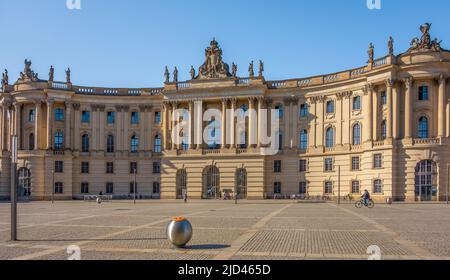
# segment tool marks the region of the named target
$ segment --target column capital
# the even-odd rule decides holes
[[[81,106],[80,103],[72,103],[72,106],[75,111],[78,111],[79,110]]]
[[[221,103],[225,105],[227,105],[229,101],[229,98],[221,98]]]
[[[408,88],[408,90],[412,88],[413,84],[413,80],[414,81],[412,77],[406,77],[408,78],[404,78],[403,81],[406,87],[407,90]]]
[[[395,80],[390,78],[385,80],[385,84],[387,88],[392,88],[394,86],[395,82]]]
[[[254,105],[256,101],[256,97],[251,96],[249,97],[248,98],[249,105],[253,105],[252,106]]]
[[[72,105],[73,107],[73,102],[71,101],[65,101],[64,104],[66,109],[71,109]]]
[[[439,84],[440,83],[446,82],[446,81],[448,77],[447,73],[441,73],[438,77]]]
[[[129,112],[130,106],[128,105],[124,105],[123,104],[122,109],[124,112]]]
[[[102,104],[98,105],[97,104],[97,108],[100,112],[104,112],[106,107],[106,106]]]
[[[230,104],[234,106],[238,105],[237,104],[237,99],[235,98],[231,98],[230,100]]]
[[[374,91],[374,84],[372,83],[367,83],[363,88],[364,93],[366,94],[370,93]]]
[[[46,100],[46,103],[49,105],[53,105],[55,103],[55,99],[51,98],[50,98]]]
[[[342,91],[344,92],[340,92],[336,94],[337,100],[342,100],[342,99],[351,97],[353,94],[353,92],[351,91]]]

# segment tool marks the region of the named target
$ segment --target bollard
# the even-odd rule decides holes
[[[181,248],[185,246],[191,239],[193,234],[193,231],[192,226],[188,220],[184,218],[173,218],[171,222],[168,224],[167,229],[167,236],[173,245],[179,248]]]

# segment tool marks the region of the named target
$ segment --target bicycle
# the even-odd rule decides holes
[[[375,204],[372,199],[369,199],[368,203],[365,203],[364,199],[362,199],[360,200],[355,203],[355,207],[358,208],[363,208],[361,207],[365,206],[371,209],[375,207]]]

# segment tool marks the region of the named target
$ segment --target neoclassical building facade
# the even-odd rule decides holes
[[[191,198],[213,199],[229,195],[249,199],[265,199],[293,196],[358,196],[367,188],[379,202],[389,197],[399,201],[420,201],[445,200],[448,193],[450,154],[450,93],[447,81],[450,68],[450,52],[442,49],[439,41],[430,39],[430,24],[423,24],[420,29],[423,37],[413,39],[410,50],[395,56],[392,37],[388,44],[388,55],[374,60],[374,48],[371,43],[368,51],[369,61],[362,67],[327,75],[278,81],[265,80],[262,61],[256,75],[251,62],[246,77],[239,77],[234,62],[231,67],[222,60],[222,50],[214,39],[205,51],[205,63],[196,71],[191,67],[191,80],[178,82],[178,68],[171,75],[166,67],[164,87],[134,89],[79,86],[72,84],[70,69],[66,70],[66,82],[53,81],[54,69],[50,68],[48,79],[43,81],[31,68],[31,61],[26,60],[24,70],[17,81],[10,84],[7,70],[3,74],[1,94],[0,163],[0,198],[8,199],[10,192],[12,136],[18,136],[18,196],[23,199],[44,200],[53,196],[57,199],[80,199],[89,194],[110,194],[117,198],[130,198],[135,194],[140,198],[180,199],[185,193]],[[272,156],[260,152],[264,145],[259,141],[264,109],[274,109],[281,124],[276,136],[279,141],[278,152]],[[257,112],[249,115],[246,128],[242,131],[236,129],[236,116],[223,114],[223,119],[205,122],[194,107],[197,103],[203,111],[214,109],[222,111],[241,109]],[[184,139],[181,144],[170,137],[177,123],[188,121],[189,133],[184,132],[176,136]],[[193,139],[205,129],[221,140],[199,143]],[[180,117],[174,111],[184,108],[188,113]]]

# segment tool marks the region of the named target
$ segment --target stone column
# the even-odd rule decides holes
[[[286,149],[290,148],[290,142],[291,138],[290,133],[290,116],[289,112],[291,111],[292,103],[292,102],[291,98],[286,98],[284,101],[284,114],[283,118],[284,124],[284,131],[283,140],[284,142],[282,146]]]
[[[195,106],[196,116],[194,125],[195,127],[195,139],[196,149],[202,149],[204,144],[203,139],[203,101],[197,101]]]
[[[0,152],[3,151],[3,134],[5,122],[8,121],[4,119],[3,112],[3,105],[0,105]]]
[[[115,142],[117,149],[115,150],[119,151],[123,151],[122,146],[122,110],[123,106],[119,105],[117,105],[116,108],[116,121],[115,119],[116,133]]]
[[[413,83],[413,79],[411,78],[407,78],[404,80],[405,86],[405,135],[405,139],[412,138],[412,129],[411,125],[412,121],[412,97]]]
[[[175,134],[174,135],[175,127],[175,122],[177,122],[179,121],[179,117],[177,120],[175,117],[175,111],[177,110],[178,104],[177,102],[173,102],[171,103],[170,122],[170,135],[172,139],[171,144],[171,150],[176,150],[177,146],[176,144],[178,141],[178,139],[179,135]]]
[[[146,139],[145,135],[146,135],[145,131],[146,121],[146,115],[147,107],[146,105],[143,105],[139,106],[140,111],[139,122],[139,129],[140,133],[139,142],[139,148],[140,152],[143,152],[145,149],[145,145]]]
[[[99,134],[98,139],[98,150],[101,152],[105,152],[106,135],[105,134],[106,117],[105,110],[106,106],[104,105],[99,105],[99,113],[98,120],[99,118],[98,125]]]
[[[372,98],[373,96],[372,117],[372,140],[377,141],[379,138],[378,129],[379,131],[379,117],[378,115],[380,111],[380,104],[379,100],[380,100],[378,91],[377,91],[373,89],[373,93]]]
[[[35,104],[36,105],[35,120],[35,130],[34,134],[35,140],[35,150],[39,150],[41,148],[40,145],[40,140],[41,136],[40,133],[41,129],[40,127],[42,115],[42,101],[38,100]]]
[[[395,139],[399,139],[400,137],[400,91],[399,86],[397,83],[393,88],[393,138]]]
[[[317,112],[317,131],[316,129],[317,135],[316,139],[317,143],[317,147],[323,147],[325,146],[324,139],[324,133],[325,125],[324,127],[325,119],[325,99],[322,95],[318,97]]]
[[[313,119],[312,120],[310,126],[308,144],[309,142],[309,147],[314,148],[316,148],[317,126],[317,102],[316,104],[317,99],[315,97],[311,98],[310,98],[308,102],[310,107],[310,113]]]
[[[262,108],[263,104],[262,104],[264,100],[263,97],[259,97],[258,100],[258,112],[257,110],[258,118],[257,137],[257,148],[260,148],[261,146],[261,141],[262,125]],[[267,129],[266,130],[267,132]]]
[[[221,128],[221,149],[225,149],[226,147],[227,142],[226,139],[226,116],[228,99],[224,98],[222,100],[222,109]]]
[[[129,131],[130,124],[129,111],[130,107],[128,106],[123,106],[123,110],[122,115],[123,117],[122,122],[123,134],[122,151],[130,151],[130,144],[129,146],[130,140],[130,136],[128,135]]]
[[[168,102],[164,102],[163,105],[162,119],[163,119],[162,123],[163,143],[163,150],[168,150],[168,129],[169,117],[168,119],[169,111],[169,104]]]
[[[297,97],[293,97],[292,100],[293,105],[292,103],[291,118],[290,116],[291,122],[291,130],[292,148],[298,148],[299,146],[299,131],[297,131],[298,126],[299,114],[299,100]]]
[[[8,130],[9,132],[8,126],[9,128],[8,116],[9,104],[2,103],[2,117],[3,121],[1,125],[2,125],[2,147],[3,151],[7,151],[9,149],[8,144],[9,135]]]
[[[193,101],[189,101],[189,149],[191,149],[191,150],[195,148],[194,140],[195,138],[195,129],[194,131],[195,116],[194,103]]]
[[[394,81],[390,79],[389,79],[385,81],[386,85],[386,89],[387,107],[386,129],[386,138],[388,139],[392,139],[393,133],[393,109],[392,94],[392,90],[394,85]]]
[[[367,84],[364,89],[364,99],[362,100],[363,104],[364,127],[363,138],[363,142],[372,142],[373,138],[373,111],[372,113],[373,107],[373,96],[374,92],[373,88],[373,84]]]
[[[231,110],[229,122],[230,132],[230,149],[235,149],[236,147],[236,138],[235,134],[236,130],[235,125],[235,113],[237,100],[233,98],[232,100],[231,98]]]
[[[74,145],[74,150],[79,152],[81,150],[80,139],[81,141],[80,129],[81,119],[80,104],[76,103],[73,104],[74,116],[74,133],[73,137]]]
[[[54,100],[48,100],[47,103],[47,140],[46,149],[48,150],[52,149],[52,145],[53,141],[52,142],[53,131],[52,126],[53,128],[53,110]]]
[[[249,106],[249,115],[248,124],[249,122],[248,129],[248,148],[253,148],[256,142],[255,135],[256,137],[255,133],[257,128],[255,126],[255,117],[254,110],[255,110],[254,106],[255,102],[255,98],[254,97],[250,97],[248,98]]]
[[[70,150],[72,149],[71,136],[72,123],[71,119],[72,108],[72,104],[70,101],[66,101],[65,104],[65,120],[64,124],[65,132],[64,140],[65,148],[66,150]]]
[[[438,137],[441,138],[445,137],[446,133],[445,131],[446,123],[445,111],[446,111],[446,81],[447,77],[443,75],[440,75],[439,80],[438,101]]]
[[[336,141],[336,146],[341,146],[343,143],[343,119],[344,103],[344,99],[347,93],[343,92],[337,94],[336,103],[336,135],[335,133]]]
[[[16,135],[17,135],[18,150],[21,150],[22,148],[22,144],[21,146],[22,140],[21,133],[22,129],[21,120],[22,104],[16,103],[14,105],[15,116],[14,133]]]
[[[98,110],[99,106],[97,105],[91,105],[92,117],[92,139],[91,144],[92,142],[92,146],[91,150],[94,152],[97,152],[98,150]]]

